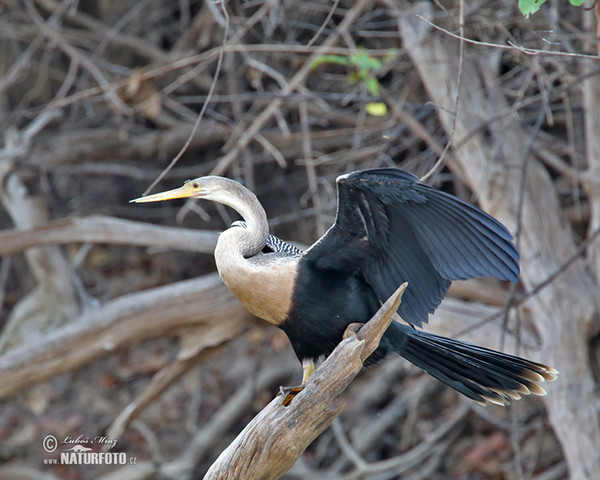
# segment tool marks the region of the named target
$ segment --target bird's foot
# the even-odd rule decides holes
[[[284,396],[283,400],[282,405],[285,406],[291,405],[290,404],[297,394],[301,392],[305,388],[305,384],[295,386],[280,386],[279,391],[279,395]]]
[[[348,325],[343,335],[344,339],[348,338],[352,336],[356,336],[356,335],[361,328],[366,324],[363,323],[355,322]]]
[[[284,397],[283,403],[282,401],[283,406],[288,406],[292,401],[296,395],[302,391],[305,387],[308,381],[310,376],[315,372],[315,365],[313,359],[304,359],[302,362],[303,373],[302,384],[298,386],[286,387],[280,386],[280,390],[279,394]]]

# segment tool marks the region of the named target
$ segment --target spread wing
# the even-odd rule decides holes
[[[517,283],[519,273],[518,254],[512,242],[512,236],[502,224],[478,208],[456,197],[419,182],[418,177],[399,169],[385,168],[354,172],[337,178],[338,208],[335,223],[323,237],[306,252],[305,259],[320,269],[345,271],[349,274],[362,275],[381,301],[385,301],[402,282],[409,281],[398,312],[406,322],[419,326],[428,319],[445,295],[452,281],[484,276],[492,276]]]

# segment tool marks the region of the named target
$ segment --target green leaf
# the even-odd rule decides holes
[[[587,0],[569,0],[570,3],[574,6],[581,6]]]
[[[379,97],[380,93],[379,88],[379,84],[377,79],[373,77],[369,77],[367,78],[363,78],[363,82],[370,94],[374,96],[375,98]]]
[[[332,55],[323,55],[315,59],[311,65],[311,69],[315,69],[322,64],[329,63],[347,66],[353,65],[346,56]]]
[[[366,104],[365,109],[367,113],[373,116],[385,116],[388,112],[386,104],[381,102],[370,102]]]
[[[352,65],[357,67],[361,70],[372,71],[379,69],[382,65],[382,62],[378,59],[370,56],[364,52],[359,52],[361,53],[354,54],[349,57],[349,60]]]
[[[527,18],[532,14],[536,13],[540,9],[541,5],[547,0],[518,0],[518,6],[522,14]],[[573,0],[578,1],[580,0]]]

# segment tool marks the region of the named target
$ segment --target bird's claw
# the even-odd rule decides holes
[[[284,396],[283,401],[281,405],[286,406],[290,405],[295,396],[305,388],[305,384],[297,386],[280,386],[279,391],[279,395]]]

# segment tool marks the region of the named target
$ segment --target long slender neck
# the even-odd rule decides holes
[[[286,319],[291,303],[293,286],[295,281],[296,263],[281,261],[280,257],[268,256],[256,257],[266,244],[268,237],[268,226],[266,214],[255,195],[239,184],[230,180],[219,178],[205,179],[208,193],[205,198],[227,205],[236,210],[245,219],[246,227],[229,228],[220,235],[215,250],[215,259],[218,271],[223,281],[230,290],[251,313],[276,325],[280,324]],[[204,182],[200,178],[199,185]]]
[[[238,253],[247,258],[255,255],[261,251],[266,244],[268,236],[268,223],[266,214],[262,206],[255,195],[250,191],[237,182],[227,179],[222,179],[228,183],[228,194],[213,199],[213,200],[226,205],[237,211],[243,218],[246,223],[246,228],[235,227],[227,230],[221,234],[218,244],[218,251],[227,250],[227,253]]]

